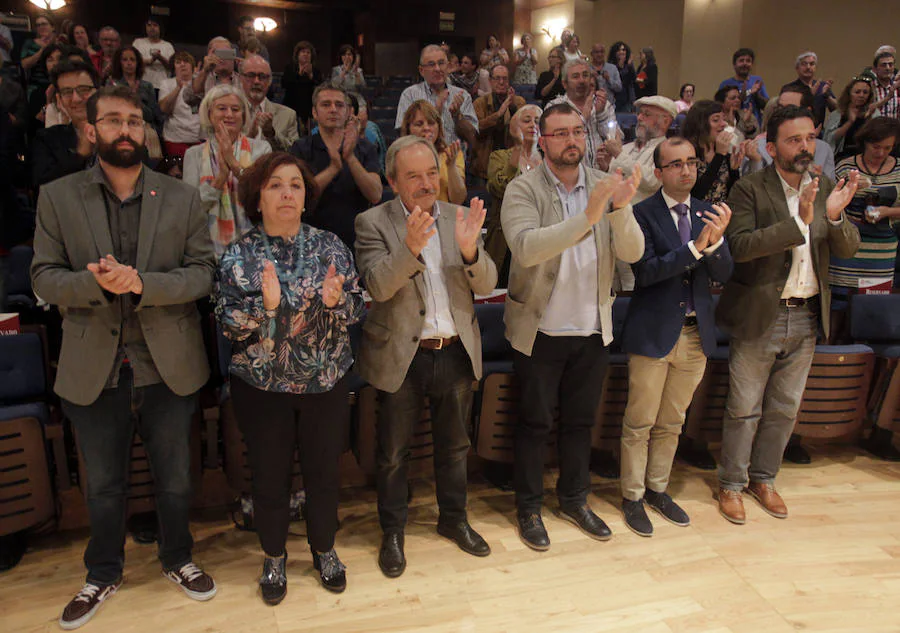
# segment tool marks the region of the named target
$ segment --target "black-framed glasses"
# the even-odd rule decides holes
[[[697,170],[701,162],[698,158],[692,158],[685,161],[680,160],[676,160],[664,165],[660,165],[660,169],[667,169],[677,171],[681,171],[686,165],[691,170]]]
[[[546,138],[555,138],[566,139],[573,137],[576,139],[582,139],[586,137],[587,133],[586,129],[583,126],[569,130],[570,129],[564,129],[558,130],[552,133],[542,134]]]
[[[73,88],[61,88],[59,91],[60,96],[65,99],[71,98],[76,92],[81,97],[86,99],[94,93],[95,89],[94,85],[80,85]]]
[[[95,124],[100,123],[110,129],[120,129],[123,125],[127,125],[130,130],[135,131],[144,127],[144,122],[142,118],[134,117],[126,118],[112,115],[110,116],[100,117],[95,122]]]
[[[443,69],[447,67],[449,61],[445,60],[438,61],[432,61],[421,65],[424,68],[430,70],[437,68]]]
[[[262,82],[267,82],[272,78],[272,74],[260,73],[249,72],[245,72],[241,75],[251,81],[256,81],[257,79]]]

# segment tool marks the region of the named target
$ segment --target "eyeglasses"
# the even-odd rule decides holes
[[[46,26],[50,26],[50,23],[45,21],[40,21],[42,22],[35,22],[35,26],[37,27]]]
[[[661,165],[659,169],[667,169],[677,171],[681,171],[686,165],[689,170],[697,170],[701,162],[698,158],[693,158],[686,161],[679,160],[673,161],[665,165]]]
[[[254,81],[258,80],[262,82],[267,82],[272,78],[272,74],[261,73],[245,72],[241,75],[250,81]]]
[[[553,133],[542,135],[546,138],[559,138],[564,140],[573,137],[576,139],[582,139],[586,137],[587,133],[586,128],[581,127],[570,130],[566,129],[558,130]]]
[[[90,97],[95,91],[95,87],[91,85],[80,85],[73,88],[63,88],[59,90],[60,96],[65,99],[70,99],[77,92],[80,97],[84,99]]]
[[[441,60],[439,61],[434,61],[423,64],[422,63],[422,67],[429,70],[432,70],[436,68],[444,69],[448,64],[447,60]]]
[[[95,124],[101,123],[109,129],[119,129],[125,124],[131,131],[135,131],[144,127],[144,122],[142,118],[134,117],[130,117],[126,119],[116,116],[99,117],[95,122]]]

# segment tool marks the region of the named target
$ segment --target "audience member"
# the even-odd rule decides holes
[[[68,32],[70,46],[80,49],[88,55],[93,55],[97,52],[92,43],[91,38],[86,26],[81,24],[73,23]]]
[[[378,125],[369,120],[369,105],[365,97],[357,93],[350,93],[351,104],[351,108],[359,123],[359,134],[361,139],[366,139],[376,148],[378,159],[379,168],[379,173],[383,174],[387,149],[387,145],[383,135]]]
[[[685,138],[694,146],[697,169],[691,194],[695,198],[711,204],[724,203],[732,187],[740,177],[740,170],[744,156],[743,147],[733,152],[735,133],[729,130],[721,103],[706,100],[702,100],[695,103],[686,116],[683,128]]]
[[[611,45],[608,61],[616,66],[619,73],[622,86],[621,91],[616,91],[615,108],[617,112],[632,112],[634,108],[635,94],[635,83],[636,73],[632,61],[631,49],[626,43],[619,41]]]
[[[122,587],[123,575],[129,464],[135,430],[140,434],[153,474],[159,529],[159,557],[165,577],[179,586],[192,600],[210,600],[216,593],[215,581],[192,561],[193,542],[188,522],[191,503],[191,426],[197,403],[194,395],[206,382],[210,372],[195,301],[210,294],[215,261],[196,190],[142,167],[144,124],[139,100],[130,89],[110,85],[88,100],[85,132],[100,156],[93,169],[75,174],[41,188],[31,273],[35,292],[47,302],[60,307],[63,314],[63,338],[55,386],[64,413],[75,429],[84,470],[91,535],[83,560],[88,571],[84,586],[65,608],[58,622],[63,629],[75,629],[90,620],[102,604]]]
[[[477,97],[478,69],[477,63],[473,53],[466,53],[460,59],[458,72],[450,74],[450,80],[453,85],[462,89],[468,93],[473,100]]]
[[[479,178],[486,179],[490,154],[495,150],[506,148],[510,120],[517,110],[525,105],[525,99],[515,94],[515,90],[510,86],[508,68],[498,64],[491,69],[490,74],[492,93],[475,100],[473,106],[478,119],[478,132],[473,150],[474,158],[472,173]]]
[[[512,61],[514,68],[512,83],[516,85],[535,85],[537,81],[537,75],[536,70],[538,55],[537,51],[533,46],[533,37],[531,33],[524,33],[521,37],[521,48],[515,49]]]
[[[255,19],[251,16],[246,16],[239,17],[238,24],[238,42],[234,45],[235,54],[240,57],[239,52],[245,49],[249,39],[256,38]],[[262,42],[258,42],[259,49],[256,53],[268,62],[270,61],[270,57],[267,48]]]
[[[591,64],[596,76],[597,88],[601,90],[606,90],[608,101],[614,104],[617,92],[622,90],[622,84],[618,70],[615,65],[607,61],[605,46],[601,43],[595,43],[591,50]]]
[[[236,85],[236,80],[234,76],[236,71],[234,52],[231,44],[225,37],[215,37],[208,42],[207,54],[195,73],[191,83],[187,85],[182,93],[182,97],[188,105],[195,106],[199,105],[206,93],[216,86],[221,85]]]
[[[207,92],[199,108],[201,128],[209,138],[205,143],[188,148],[184,156],[184,182],[198,188],[202,207],[207,215],[208,227],[217,259],[221,257],[228,245],[240,238],[252,225],[243,208],[238,189],[239,178],[259,157],[272,151],[268,142],[246,136],[251,124],[249,103],[238,87],[229,85],[219,85]]]
[[[735,145],[746,139],[755,137],[759,129],[759,123],[750,108],[742,106],[741,93],[736,86],[725,86],[716,92],[714,100],[722,105],[722,113],[728,129],[735,136]]]
[[[823,128],[823,140],[830,145],[835,155],[835,161],[858,154],[861,148],[856,141],[856,135],[861,127],[872,118],[880,115],[875,99],[875,91],[873,87],[873,82],[867,74],[851,79],[839,97],[837,109],[828,115]]]
[[[717,348],[713,299],[710,292],[710,282],[726,283],[734,266],[723,235],[732,215],[727,205],[711,205],[691,196],[699,162],[692,143],[678,137],[664,140],[654,151],[657,178],[662,184],[660,191],[634,207],[634,215],[644,234],[644,255],[632,266],[636,282],[622,332],[622,350],[628,354],[628,402],[624,413],[621,443],[621,466],[622,510],[627,527],[641,536],[651,536],[654,530],[644,507],[645,503],[670,522],[681,527],[691,524],[688,514],[668,495],[669,479],[685,415],[706,368],[706,359]]]
[[[15,130],[24,131],[29,122],[29,111],[27,102],[25,92],[20,83],[12,79],[0,72],[0,105],[6,113]],[[7,64],[0,59],[0,70]]]
[[[553,48],[548,55],[549,70],[542,72],[537,81],[535,89],[535,97],[540,101],[543,109],[547,104],[566,92],[563,82],[562,69],[564,62],[564,57],[558,48]]]
[[[875,80],[876,107],[884,117],[900,118],[900,76],[897,72],[895,62],[896,54],[889,51],[883,51],[876,56],[873,65]]]
[[[580,40],[577,34],[571,33],[567,39],[562,44],[561,49],[566,63],[574,61],[587,60],[586,56],[580,51]]]
[[[309,41],[300,41],[295,46],[293,51],[292,60],[285,68],[282,79],[282,86],[285,90],[283,104],[291,108],[296,112],[302,131],[310,129],[310,121],[312,114],[312,96],[315,89],[323,81],[323,77],[319,69],[314,67],[317,56],[315,47]]]
[[[254,524],[265,557],[259,584],[264,602],[275,606],[287,595],[286,542],[289,530],[291,487],[295,451],[298,445],[306,499],[307,540],[324,589],[340,593],[346,588],[346,572],[333,546],[338,525],[339,461],[349,434],[350,412],[347,374],[353,362],[348,328],[363,316],[365,306],[351,252],[334,234],[308,226],[301,219],[306,209],[313,206],[317,189],[312,173],[304,163],[288,153],[277,152],[258,159],[241,177],[239,193],[244,210],[256,226],[229,247],[221,258],[216,286],[216,314],[226,337],[233,341],[230,363],[230,383],[236,419],[246,441],[252,484]],[[270,351],[260,357],[258,348]]]
[[[465,177],[465,157],[458,140],[449,144],[444,140],[442,120],[438,112],[428,101],[420,100],[413,103],[405,114],[401,130],[403,136],[414,135],[425,139],[432,143],[438,153],[439,177],[438,191],[435,198],[439,201],[462,205],[467,195]]]
[[[649,96],[655,96],[658,92],[658,68],[656,63],[654,51],[651,47],[643,47],[640,52],[640,61],[636,73],[634,83],[635,97],[638,99]]]
[[[635,263],[644,253],[644,238],[629,205],[642,176],[636,167],[626,180],[621,174],[601,179],[583,161],[586,133],[580,112],[567,103],[549,106],[540,117],[540,145],[545,158],[543,165],[513,180],[507,187],[501,211],[502,227],[512,256],[505,312],[506,334],[513,349],[513,364],[520,387],[519,416],[515,435],[514,464],[518,535],[525,545],[540,552],[549,549],[550,541],[541,518],[546,447],[554,421],[558,418],[559,477],[557,485],[561,517],[573,523],[594,539],[607,540],[612,536],[608,527],[590,508],[587,498],[590,488],[591,433],[609,357],[608,346],[612,339],[612,283],[616,257]]]
[[[403,91],[399,100],[395,128],[400,129],[407,108],[415,101],[422,99],[429,101],[442,115],[445,141],[450,144],[461,138],[471,146],[475,145],[475,136],[478,131],[478,120],[469,94],[461,88],[448,84],[446,68],[448,64],[446,54],[439,46],[429,45],[422,50],[418,69],[423,81],[408,87]]]
[[[57,106],[68,119],[70,123],[39,130],[32,142],[31,151],[34,186],[40,186],[62,177],[85,169],[93,158],[93,144],[86,130],[88,123],[86,103],[99,87],[99,79],[95,68],[91,65],[76,61],[63,60],[55,67],[51,80],[55,90]]]
[[[341,89],[326,83],[318,86],[313,94],[313,117],[318,124],[319,134],[301,137],[291,148],[291,153],[305,161],[314,173],[320,196],[315,208],[309,215],[308,223],[312,226],[335,233],[350,248],[355,242],[354,223],[356,216],[381,199],[382,191],[376,148],[365,139],[360,139],[358,122],[350,113],[351,108],[347,94]]]
[[[595,90],[594,74],[589,62],[581,59],[567,62],[561,72],[566,93],[550,102],[550,106],[563,103],[573,106],[582,117],[582,123],[587,133],[585,140],[586,147],[583,158],[588,168],[596,168],[597,152],[606,140],[617,138],[617,125],[614,106],[607,99],[607,90]]]
[[[195,110],[182,99],[182,93],[186,85],[191,82],[195,61],[189,53],[181,51],[173,55],[174,77],[165,79],[161,84],[160,89],[161,98],[159,104],[160,110],[166,117],[163,129],[163,138],[166,155],[182,157],[189,148],[202,142],[199,108]]]
[[[735,51],[732,58],[732,62],[734,69],[734,76],[721,81],[718,90],[732,86],[739,90],[741,102],[741,108],[750,108],[758,123],[761,121],[762,112],[769,98],[763,79],[759,76],[751,74],[755,58],[755,53],[751,48],[742,47]]]
[[[172,59],[175,52],[173,45],[161,38],[161,26],[156,16],[151,16],[145,23],[146,38],[136,38],[132,45],[139,51],[143,59],[144,72],[142,76],[143,80],[151,83],[156,90],[161,90],[162,82],[168,78]]]
[[[47,75],[35,77],[35,71],[40,75],[41,69],[36,67],[45,48],[57,42],[54,24],[48,16],[41,14],[35,20],[34,24],[36,37],[24,41],[19,53],[22,67],[30,73],[30,84],[36,84],[42,82],[46,83],[48,79]]]
[[[260,56],[254,55],[244,60],[240,67],[241,86],[250,106],[250,125],[248,133],[250,138],[267,141],[274,151],[288,151],[299,138],[296,113],[287,106],[274,103],[266,98],[272,83],[272,72],[269,63]]]
[[[798,55],[795,64],[798,78],[785,86],[806,87],[812,93],[814,100],[813,115],[817,125],[823,124],[827,111],[834,110],[837,106],[837,101],[831,89],[833,79],[819,80],[815,78],[818,57],[815,52],[808,51]]]
[[[100,50],[91,55],[91,59],[100,76],[101,83],[105,84],[110,77],[115,52],[120,48],[122,43],[119,32],[114,28],[110,26],[105,26],[99,32]]]
[[[474,310],[473,295],[491,293],[497,282],[496,266],[482,247],[481,230],[485,217],[483,202],[474,197],[468,210],[437,201],[439,171],[437,154],[431,142],[415,136],[403,136],[389,148],[386,162],[388,182],[398,197],[357,217],[357,265],[373,300],[366,321],[356,367],[360,376],[378,390],[376,459],[379,521],[383,534],[378,561],[383,574],[394,579],[405,571],[404,534],[408,512],[408,462],[413,434],[427,397],[430,408],[434,455],[434,474],[439,514],[436,532],[456,543],[466,554],[488,556],[491,548],[467,521],[467,457],[470,446],[468,427],[473,401],[473,382],[482,376],[481,336]]]
[[[357,51],[351,45],[342,45],[339,50],[339,54],[340,64],[332,68],[331,77],[331,83],[336,86],[348,92],[358,91],[365,86],[365,78],[360,63],[360,57]]]
[[[452,75],[453,75],[459,72],[459,56],[451,52],[448,57],[448,73],[451,77],[452,82]]]
[[[44,107],[48,101],[54,101],[54,91],[52,87],[51,76],[52,71],[62,58],[67,47],[54,42],[44,47],[41,52],[38,62],[32,69],[27,87],[26,94],[28,105],[28,127],[32,134],[39,127],[33,119],[40,120],[42,112],[46,118],[46,111]],[[8,76],[12,80],[16,79]]]
[[[490,35],[487,40],[486,47],[482,52],[482,57],[487,59],[486,65],[487,69],[491,69],[496,65],[501,64],[505,65],[509,63],[510,59],[508,53],[502,46],[500,40],[493,35]]]
[[[143,106],[143,112],[144,120],[154,125],[161,121],[161,115],[157,102],[156,91],[153,84],[141,79],[143,75],[143,59],[141,54],[133,45],[116,50],[109,79],[111,84],[127,86],[139,97]]]
[[[679,93],[679,99],[675,101],[676,109],[678,114],[685,113],[691,108],[694,102],[694,98],[696,89],[695,85],[690,83],[686,83],[681,86]]]
[[[818,331],[830,332],[830,291],[827,281],[827,264],[831,256],[852,257],[859,245],[859,232],[842,212],[856,192],[859,178],[858,171],[836,184],[810,175],[817,127],[808,108],[789,106],[775,110],[766,127],[767,149],[775,164],[737,181],[727,201],[734,214],[725,234],[736,264],[733,276],[725,287],[717,308],[718,325],[730,331],[729,386],[724,419],[718,495],[719,512],[732,523],[742,524],[746,521],[742,495],[745,490],[757,500],[766,512],[777,518],[786,518],[789,511],[774,485],[794,425],[813,358]]]
[[[0,24],[0,62],[7,63],[11,61],[11,52],[14,45],[13,37],[10,29],[6,25]]]

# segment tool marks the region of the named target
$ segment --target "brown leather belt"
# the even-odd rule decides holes
[[[420,348],[430,350],[440,350],[449,346],[459,340],[459,335],[447,338],[432,338],[420,340],[419,345]]]
[[[780,299],[780,305],[791,308],[794,307],[803,307],[813,303],[813,302],[818,300],[818,296],[814,296],[809,298],[801,298],[793,297],[785,299]]]
[[[685,316],[684,321],[684,327],[693,327],[697,326],[697,318],[695,314],[690,316]]]

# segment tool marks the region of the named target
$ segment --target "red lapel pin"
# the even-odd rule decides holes
[[[157,194],[156,190],[151,190],[150,193],[151,196],[155,197]]]

